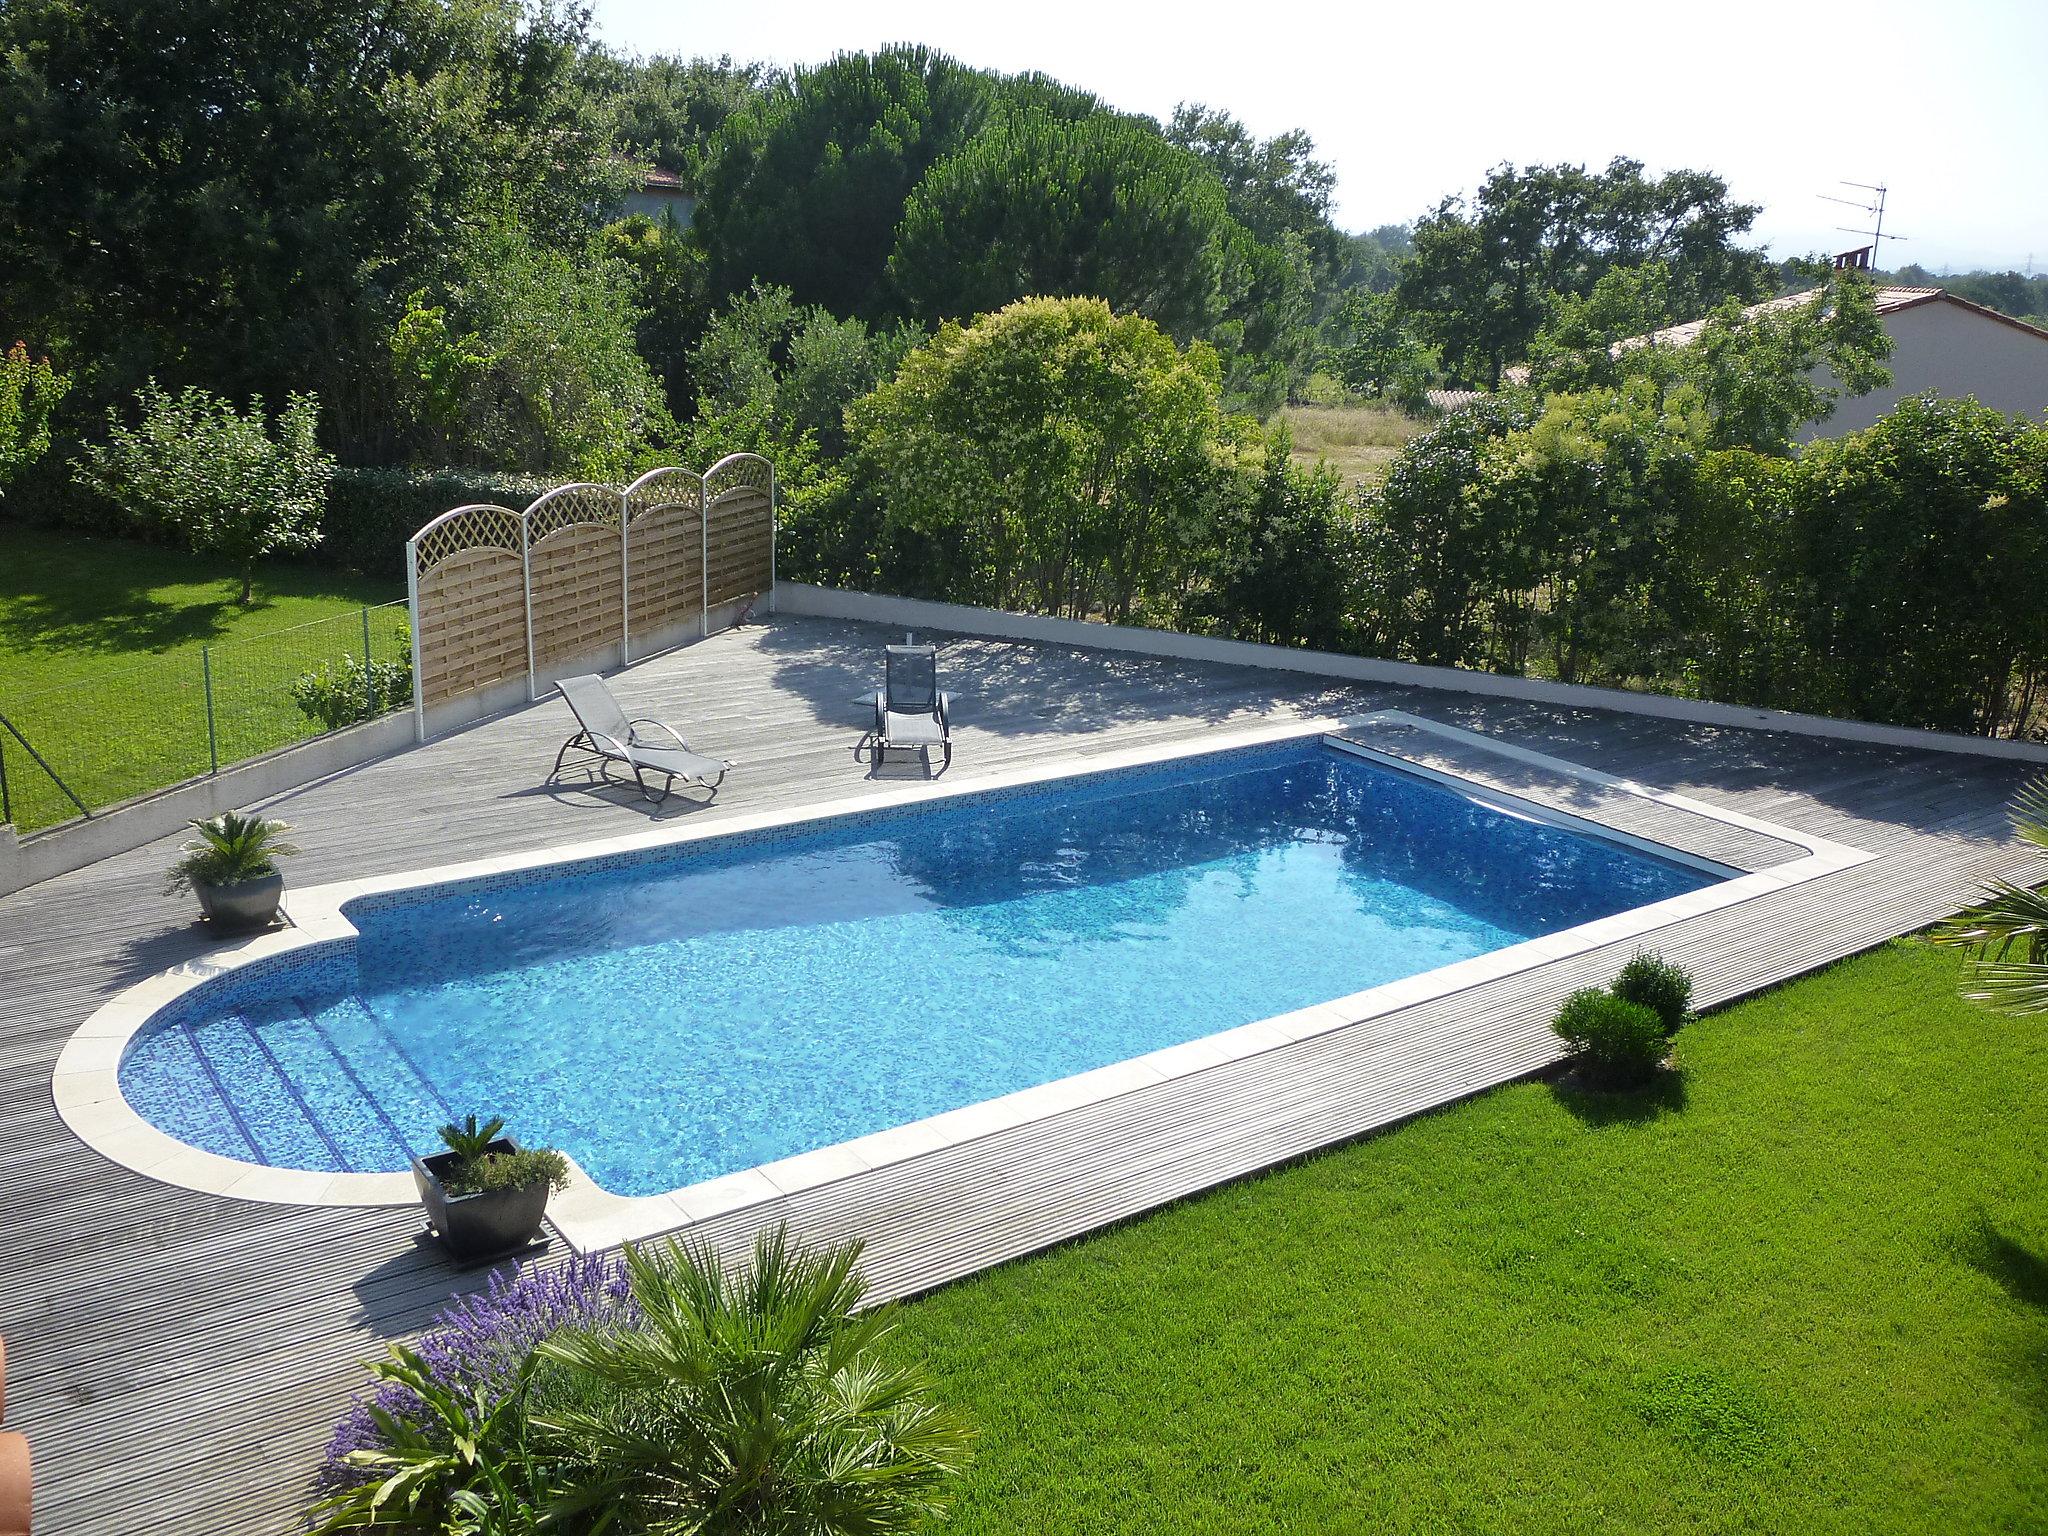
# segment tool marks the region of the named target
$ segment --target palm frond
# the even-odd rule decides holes
[[[2015,796],[2008,811],[2012,825],[2023,840],[2037,847],[2048,849],[2048,775],[2030,780]]]

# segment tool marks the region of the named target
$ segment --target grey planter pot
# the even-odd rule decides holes
[[[250,880],[220,885],[195,884],[194,888],[203,913],[208,920],[223,930],[244,931],[267,927],[275,921],[284,887],[283,875],[275,872]]]
[[[454,1153],[439,1153],[411,1160],[416,1186],[432,1226],[457,1260],[465,1262],[510,1253],[528,1245],[540,1233],[550,1192],[548,1181],[540,1180],[526,1186],[458,1195],[448,1194],[442,1181],[457,1161]],[[490,1152],[507,1153],[518,1150],[514,1141],[501,1137],[489,1144]]]

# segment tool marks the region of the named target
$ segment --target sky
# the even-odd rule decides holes
[[[1856,0],[1852,5],[1728,0],[1709,6],[1655,1],[1535,4],[1479,0],[1209,5],[1028,0],[1024,3],[824,0],[594,0],[598,35],[623,51],[763,59],[788,66],[899,41],[925,42],[980,68],[1043,72],[1093,91],[1118,108],[1164,117],[1184,99],[1227,109],[1261,137],[1303,127],[1337,172],[1336,221],[1348,230],[1413,220],[1447,193],[1470,192],[1498,162],[1600,165],[1626,154],[1655,169],[1706,168],[1723,175],[1739,199],[1764,205],[1754,232],[1777,256],[1844,249],[1868,242],[1835,226],[1868,226],[1868,216],[1819,196],[1869,197],[1843,181],[1887,184],[1887,203],[1884,265],[2048,270],[2048,0]]]

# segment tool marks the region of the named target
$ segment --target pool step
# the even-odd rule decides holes
[[[381,1019],[358,997],[352,994],[326,1001],[308,1011],[329,1050],[378,1117],[388,1138],[407,1153],[439,1150],[438,1129],[453,1118],[438,1093]],[[403,1158],[395,1167],[407,1166]]]
[[[348,1169],[346,1143],[335,1137],[293,1079],[287,1044],[279,1031],[278,1004],[246,1004],[241,1010],[191,1031],[198,1059],[221,1091],[223,1101],[259,1161],[272,1166],[337,1171]]]

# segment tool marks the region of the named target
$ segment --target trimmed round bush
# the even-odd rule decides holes
[[[1658,955],[1645,952],[1636,954],[1618,973],[1610,989],[1614,996],[1649,1008],[1657,1014],[1667,1037],[1675,1035],[1689,1015],[1693,984],[1690,972]]]
[[[1571,1059],[1586,1079],[1605,1087],[1633,1087],[1648,1081],[1659,1071],[1669,1045],[1660,1016],[1650,1007],[1615,996],[1603,989],[1589,988],[1570,995],[1561,1007],[1552,1026],[1569,1047]]]

